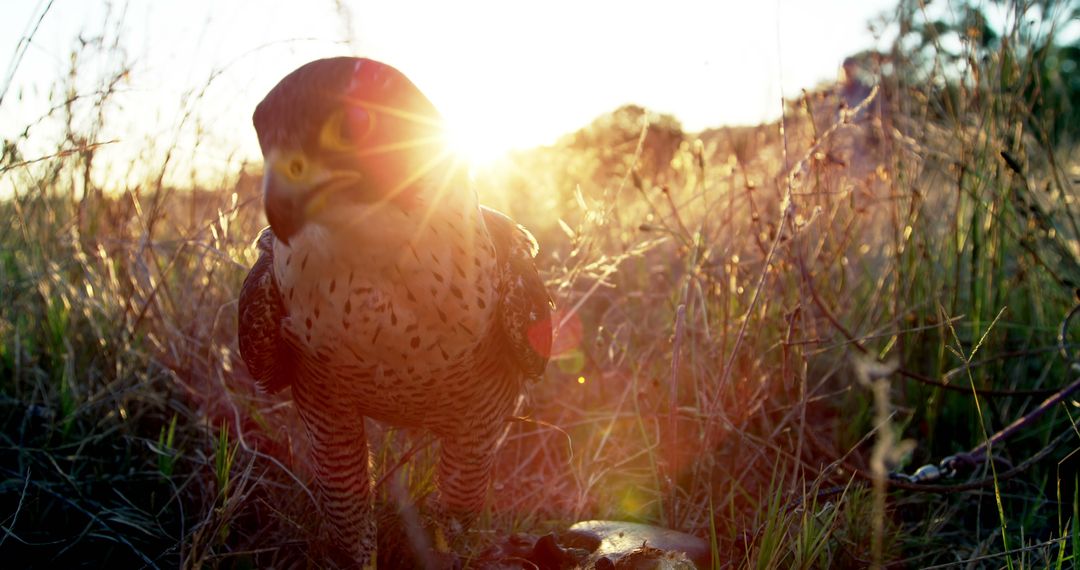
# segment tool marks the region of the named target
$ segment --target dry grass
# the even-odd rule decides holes
[[[992,567],[1070,565],[1078,552],[1075,440],[1021,476],[986,489],[943,495],[884,490],[852,477],[851,465],[875,472],[920,465],[969,448],[1039,404],[1040,397],[977,397],[904,380],[901,370],[976,389],[1047,389],[1067,383],[1070,368],[1055,352],[1057,328],[1072,305],[1078,273],[1075,189],[1080,150],[1048,106],[1045,59],[1018,28],[1003,43],[965,48],[980,57],[942,81],[949,62],[930,33],[924,50],[902,49],[863,61],[862,73],[880,89],[858,113],[843,112],[837,94],[825,89],[790,100],[783,124],[684,135],[675,120],[626,107],[550,148],[519,153],[476,176],[482,196],[532,229],[542,245],[540,264],[560,309],[559,354],[532,393],[529,420],[512,424],[485,516],[461,551],[474,555],[499,534],[548,531],[586,517],[640,520],[686,530],[714,541],[717,567],[862,567],[881,562],[912,568],[966,561]],[[303,561],[317,530],[302,432],[288,400],[257,394],[235,350],[235,301],[262,218],[254,169],[236,171],[214,188],[167,188],[163,173],[111,194],[94,185],[94,159],[113,93],[130,69],[107,44],[85,53],[110,63],[89,100],[72,94],[46,118],[64,134],[48,157],[22,156],[23,139],[5,140],[0,173],[16,192],[0,204],[8,224],[0,229],[0,504],[3,558],[50,566],[276,566]],[[397,509],[431,490],[434,451],[421,433],[373,432],[387,558],[410,511]],[[1020,463],[1074,422],[1065,406],[992,451],[1001,460]],[[916,28],[919,12],[900,10]]]

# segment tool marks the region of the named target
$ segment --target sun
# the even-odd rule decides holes
[[[475,121],[460,121],[448,120],[446,135],[447,142],[452,153],[473,168],[489,166],[511,150],[504,137],[499,136],[497,132],[487,126]]]

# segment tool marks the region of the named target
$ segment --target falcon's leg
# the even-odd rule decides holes
[[[312,455],[319,486],[319,496],[325,524],[336,547],[343,551],[352,563],[367,568],[374,568],[376,545],[376,527],[372,501],[373,493],[369,470],[369,451],[364,429],[364,417],[348,409],[347,398],[334,397],[316,389],[294,389],[294,397],[312,444]]]
[[[464,430],[454,435],[444,435],[441,439],[441,454],[439,460],[437,478],[438,491],[437,518],[441,531],[450,536],[436,537],[436,543],[441,538],[448,539],[461,533],[476,517],[483,506],[488,485],[491,479],[497,444],[504,426],[500,421],[488,425],[474,426],[472,430]]]

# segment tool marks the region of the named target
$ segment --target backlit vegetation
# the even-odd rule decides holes
[[[841,83],[789,96],[782,122],[685,134],[676,119],[628,105],[548,147],[516,153],[474,174],[481,198],[531,228],[541,245],[540,265],[559,308],[558,354],[530,397],[527,419],[512,422],[486,513],[460,550],[469,557],[508,532],[548,532],[585,518],[631,519],[687,530],[713,541],[717,567],[862,567],[875,563],[917,567],[973,561],[984,567],[1071,567],[1080,553],[1073,398],[990,449],[995,460],[963,470],[951,484],[1007,473],[1055,440],[1060,444],[1032,466],[980,488],[948,493],[888,490],[855,473],[906,472],[978,445],[1075,378],[1067,330],[1063,356],[1057,338],[1080,284],[1078,48],[1057,41],[1056,29],[1078,14],[1065,3],[1004,4],[1013,15],[1002,30],[965,2],[940,12],[906,2],[890,18],[900,33],[891,51],[855,54]],[[267,566],[302,560],[318,530],[301,427],[288,400],[257,393],[235,349],[236,299],[262,219],[257,165],[229,170],[217,184],[166,185],[169,158],[134,165],[105,189],[94,157],[110,135],[111,98],[131,71],[116,37],[79,44],[68,76],[58,80],[51,113],[26,125],[57,132],[55,150],[29,154],[26,136],[3,141],[0,175],[11,190],[0,209],[0,521],[0,555],[48,566]],[[422,433],[374,431],[384,557],[394,556],[410,510],[397,508],[432,490],[434,452]]]

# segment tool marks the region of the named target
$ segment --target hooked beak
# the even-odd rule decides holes
[[[270,172],[264,172],[264,195],[266,216],[275,236],[285,244],[289,246],[289,239],[301,229],[304,223],[301,204],[302,200],[295,189],[277,179],[277,176]]]

